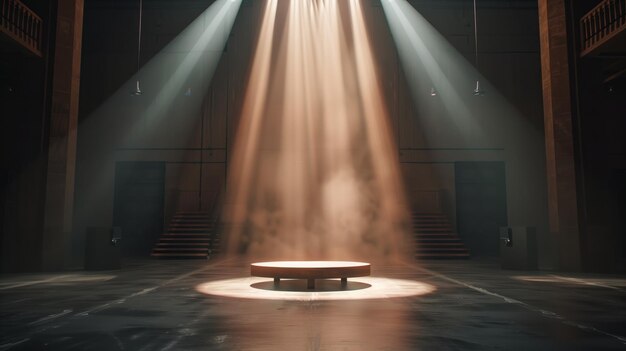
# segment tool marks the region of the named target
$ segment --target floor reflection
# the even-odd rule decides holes
[[[313,300],[305,302],[301,301],[273,301],[228,299],[227,307],[231,312],[224,321],[229,333],[224,346],[245,350],[395,350],[409,350],[407,337],[412,334],[408,332],[412,325],[410,313],[405,307],[405,299],[382,299],[373,304],[371,300],[325,301]]]

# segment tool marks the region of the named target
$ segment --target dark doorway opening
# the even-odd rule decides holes
[[[455,169],[457,225],[458,233],[470,250],[472,256],[499,256],[499,228],[508,225],[506,199],[506,189],[505,166],[504,162],[455,162]]]
[[[115,186],[114,215],[113,222],[115,227],[120,227],[122,235],[121,245],[121,255],[126,256],[149,256],[153,245],[158,239],[163,230],[165,164],[161,162],[118,162],[116,165]]]
[[[8,172],[4,168],[0,168],[0,254],[4,257],[0,262],[0,272],[4,271],[6,265],[6,254],[4,250],[5,232],[5,226],[6,208],[8,180]]]
[[[613,233],[614,237],[613,242],[615,245],[616,269],[620,272],[626,272],[626,169],[614,169],[613,172],[610,186],[612,197],[610,205],[612,208],[612,215]]]

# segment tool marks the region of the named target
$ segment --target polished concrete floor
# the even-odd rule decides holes
[[[148,260],[127,262],[121,271],[65,272],[57,274],[6,275],[0,278],[0,350],[392,350],[626,350],[626,276],[509,271],[501,270],[497,263],[469,261],[428,262],[408,265],[372,266],[373,278],[352,278],[343,292],[338,281],[321,281],[312,293],[300,281],[282,281],[280,286],[274,287],[271,279],[251,278],[246,262],[235,260],[201,261],[160,261]]]

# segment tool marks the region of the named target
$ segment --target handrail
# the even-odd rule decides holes
[[[582,17],[580,21],[581,41],[581,56],[584,56],[605,42],[626,27],[626,0],[604,0]]]
[[[43,22],[41,17],[39,16],[19,0],[1,0],[0,13],[0,31],[4,32],[36,55],[42,57],[42,42]]]

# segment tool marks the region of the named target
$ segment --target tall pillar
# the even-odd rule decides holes
[[[57,270],[65,268],[70,254],[74,187],[78,113],[83,15],[83,0],[58,0],[55,48],[52,75],[51,108],[45,206],[42,254],[42,269],[47,270]]]
[[[581,270],[581,239],[578,214],[574,148],[568,56],[568,44],[566,11],[564,0],[539,0],[539,16],[543,94],[547,172],[548,196],[550,231],[553,236],[558,257],[557,268],[564,270]]]

